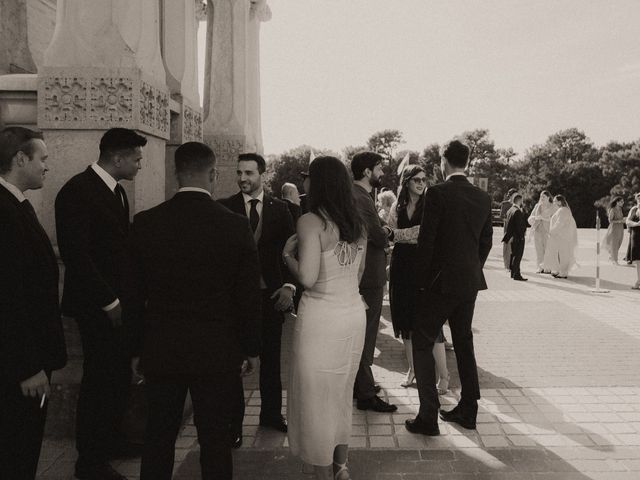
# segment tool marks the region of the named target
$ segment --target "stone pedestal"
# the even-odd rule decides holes
[[[0,74],[19,73],[36,73],[36,66],[33,60],[29,47],[28,39],[27,16],[27,0],[0,0]]]

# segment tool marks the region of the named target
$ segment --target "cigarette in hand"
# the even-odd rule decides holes
[[[44,405],[46,398],[46,393],[43,393],[40,404],[40,409],[42,409]]]

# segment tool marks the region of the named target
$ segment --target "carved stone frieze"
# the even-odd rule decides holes
[[[202,113],[184,104],[183,111],[183,139],[185,142],[192,141],[202,141],[203,137],[203,122]]]
[[[124,126],[133,122],[133,80],[128,78],[97,77],[91,79],[90,118],[92,121],[109,124],[114,123]]]
[[[169,104],[169,96],[166,91],[162,91],[146,82],[142,81],[140,88],[140,122],[158,133],[163,137],[167,137],[169,133],[169,123],[170,119]]]
[[[219,160],[224,163],[231,162],[235,163],[237,160],[237,156],[244,151],[244,140],[240,138],[226,137],[220,137],[214,136],[206,139],[206,143],[210,146]]]
[[[55,76],[46,79],[44,83],[44,117],[47,121],[54,122],[84,122],[86,119],[87,101],[87,84],[86,79],[75,77],[70,77]]]

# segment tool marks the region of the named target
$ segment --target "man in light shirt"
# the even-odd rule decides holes
[[[66,267],[62,305],[63,313],[76,319],[79,327],[84,357],[83,372],[77,408],[76,429],[76,447],[79,455],[76,464],[76,477],[80,479],[124,479],[108,465],[108,460],[128,454],[119,429],[126,408],[131,376],[126,341],[122,326],[122,290],[121,283],[126,257],[126,243],[130,225],[128,199],[120,180],[132,181],[141,167],[142,149],[147,140],[130,129],[114,128],[107,131],[100,140],[100,157],[84,171],[71,178],[62,188],[55,201],[57,236],[60,253]]]

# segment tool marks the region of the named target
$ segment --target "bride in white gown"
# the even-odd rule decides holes
[[[358,290],[359,281],[363,271],[366,242],[365,228],[355,206],[351,192],[352,184],[348,171],[342,162],[334,157],[325,156],[314,159],[310,165],[305,187],[308,197],[309,212],[300,218],[297,225],[297,234],[290,238],[283,251],[284,261],[305,289],[300,302],[294,331],[288,388],[287,416],[289,424],[288,434],[291,451],[306,463],[313,465],[316,478],[324,480],[345,480],[350,478],[346,467],[348,446],[352,423],[353,387],[363,347],[366,326],[365,307]]]

